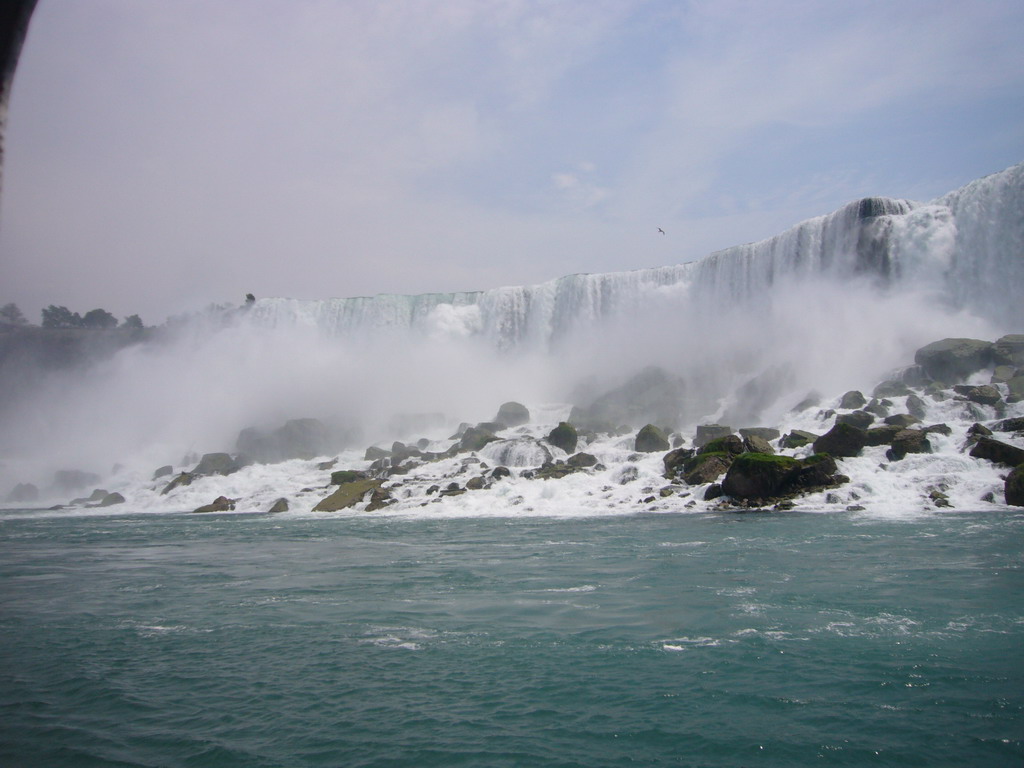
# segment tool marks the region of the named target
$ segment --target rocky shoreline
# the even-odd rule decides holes
[[[666,371],[648,368],[622,386],[577,405],[555,424],[544,424],[519,402],[505,403],[488,423],[464,424],[446,438],[368,446],[361,459],[339,467],[340,457],[328,460],[332,444],[356,439],[352,433],[342,435],[316,419],[295,419],[272,431],[242,430],[233,453],[211,453],[182,462],[187,471],[164,466],[154,472],[148,489],[171,500],[185,488],[200,487],[206,478],[231,476],[255,465],[298,460],[324,480],[258,508],[253,499],[220,494],[192,511],[199,513],[240,511],[281,512],[293,508],[316,512],[397,510],[451,503],[457,497],[500,492],[501,502],[516,506],[516,490],[524,483],[555,483],[586,479],[593,488],[586,494],[631,501],[638,509],[783,510],[821,505],[850,510],[863,509],[856,489],[862,458],[878,456],[870,471],[883,471],[912,459],[925,459],[935,451],[934,441],[956,441],[956,453],[998,467],[1002,487],[991,487],[977,498],[977,504],[1024,506],[1024,405],[1024,335],[1007,335],[993,342],[971,339],[945,339],[918,349],[912,364],[866,393],[852,389],[828,401],[812,393],[792,410],[787,424],[771,427],[704,424],[685,435],[670,420],[684,388]],[[96,487],[90,495],[70,500],[64,507],[101,507],[134,503],[130,496]],[[949,479],[940,478],[921,491],[922,503],[929,508],[950,508]],[[20,483],[7,497],[8,504],[28,505],[40,496],[35,486]],[[67,471],[54,481],[69,490],[88,486],[99,478]],[[936,409],[953,417],[941,422],[925,423]],[[424,427],[437,419],[423,417],[419,421]]]

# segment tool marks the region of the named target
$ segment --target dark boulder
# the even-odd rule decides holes
[[[866,429],[874,422],[875,418],[872,414],[862,410],[855,411],[837,416],[836,421],[837,424],[848,424],[862,429]]]
[[[371,461],[376,461],[383,458],[388,458],[392,454],[388,450],[375,446],[370,446],[366,448],[364,455],[364,460]]]
[[[938,423],[923,428],[923,431],[927,434],[941,434],[948,437],[952,435],[952,430],[946,423]]]
[[[530,421],[530,411],[523,405],[514,401],[510,401],[501,405],[493,421],[510,428],[525,424]]]
[[[270,513],[281,513],[289,510],[289,503],[287,499],[283,497],[276,500],[267,511]]]
[[[745,451],[759,453],[770,454],[774,454],[775,450],[768,441],[756,435],[749,435],[743,438],[742,444]]]
[[[193,475],[207,476],[208,475],[229,475],[235,473],[244,466],[228,453],[209,453],[203,455],[197,465],[192,471]]]
[[[123,495],[117,492],[108,493],[103,496],[96,505],[98,507],[107,507],[125,503],[125,499]]]
[[[340,485],[361,480],[365,480],[368,476],[366,472],[355,470],[339,470],[331,473],[330,485]]]
[[[1010,472],[1005,481],[1004,489],[1005,493],[1006,504],[1014,506],[1024,506],[1024,466],[1018,466]]]
[[[1019,448],[988,437],[982,436],[971,450],[970,456],[983,459],[1013,467],[1017,467],[1024,462],[1024,449]]]
[[[897,461],[902,459],[909,453],[932,453],[932,447],[927,438],[927,433],[922,430],[903,429],[892,438],[890,449],[886,453],[886,457],[891,461]]]
[[[700,448],[715,439],[729,435],[733,432],[732,427],[718,424],[706,424],[697,426],[693,444],[695,448]]]
[[[781,435],[779,429],[759,427],[740,428],[739,433],[742,438],[753,437],[757,437],[767,441],[777,440]]]
[[[641,428],[635,437],[635,450],[641,452],[656,452],[669,450],[669,443],[667,438],[663,431],[650,423]]]
[[[491,472],[491,478],[496,480],[503,478],[510,477],[511,473],[510,469],[504,466],[496,466]]]
[[[723,492],[731,497],[741,499],[765,499],[779,496],[797,475],[801,462],[791,457],[754,453],[744,453],[733,460],[722,483]]]
[[[722,497],[724,492],[721,484],[713,483],[707,486],[702,500],[709,501]]]
[[[949,383],[955,383],[965,379],[974,373],[989,366],[992,362],[994,345],[990,342],[975,339],[961,338],[947,338],[918,349],[915,355],[915,363],[922,366],[933,380]]]
[[[1024,417],[1016,417],[1002,420],[996,423],[995,428],[997,431],[1004,432],[1011,432],[1024,431]],[[987,434],[993,434],[990,430]]]
[[[173,465],[165,465],[155,470],[155,471],[152,477],[153,480],[156,480],[162,477],[167,476],[173,474]]]
[[[161,492],[161,495],[166,495],[176,488],[190,485],[196,476],[194,474],[186,472],[182,472],[174,478],[165,486]]]
[[[683,469],[683,480],[690,485],[697,485],[712,482],[728,470],[733,458],[731,454],[710,452],[696,455],[685,463]]]
[[[993,345],[992,354],[994,362],[999,365],[1015,366],[1019,368],[1024,366],[1024,334],[1011,334],[999,338]]]
[[[873,399],[862,409],[866,412],[878,418],[884,418],[889,415],[889,409],[892,401],[885,399],[881,400]]]
[[[815,440],[813,445],[815,453],[827,453],[835,458],[853,457],[859,455],[866,443],[866,430],[848,424],[838,423],[829,432]]]
[[[820,437],[816,434],[801,430],[794,429],[782,438],[780,443],[783,448],[792,449],[802,447],[813,442]]]
[[[223,512],[235,510],[235,501],[226,497],[220,496],[211,503],[192,510],[195,513]]]
[[[481,450],[487,444],[500,439],[492,431],[475,427],[469,427],[463,433],[457,445],[458,452],[477,451]]]
[[[906,400],[906,407],[909,414],[919,419],[923,420],[926,415],[926,403],[918,395],[911,393]]]
[[[575,468],[587,468],[595,466],[598,463],[596,457],[588,453],[580,452],[569,457],[566,461],[567,466]]]
[[[465,486],[467,490],[480,490],[485,487],[486,481],[484,476],[475,476],[467,481]]]
[[[887,425],[883,426],[875,427],[866,430],[866,437],[865,446],[873,446],[888,445],[897,434],[906,428],[898,425]]]
[[[694,450],[687,448],[676,448],[666,453],[663,458],[663,462],[665,470],[664,476],[669,479],[675,478],[678,474],[682,472],[686,463],[694,456]]]
[[[572,454],[576,449],[578,438],[577,430],[569,422],[560,422],[547,436],[547,441],[552,445],[564,451],[568,454]]]
[[[983,405],[995,405],[1002,400],[1000,392],[992,385],[971,386],[967,385],[956,385],[953,388],[956,393],[964,397],[971,402]]]
[[[887,425],[899,427],[905,429],[921,422],[922,421],[918,418],[909,414],[896,414],[886,417],[884,420]]]
[[[886,398],[906,396],[912,393],[909,387],[900,380],[888,380],[879,384],[874,388],[872,393],[874,398]]]
[[[325,511],[329,512],[352,507],[359,503],[369,494],[381,487],[383,481],[379,479],[366,479],[343,484],[335,492],[323,499],[314,507],[312,511]]]
[[[814,454],[801,461],[801,465],[793,484],[794,489],[809,490],[836,485],[841,482],[842,476],[836,475],[838,469],[835,460],[827,454]]]
[[[734,456],[743,453],[746,449],[743,442],[738,436],[730,434],[722,437],[717,438],[706,443],[698,450],[698,453],[725,453]]]
[[[867,400],[861,391],[853,390],[845,393],[841,399],[838,407],[844,409],[859,409],[867,404]]]

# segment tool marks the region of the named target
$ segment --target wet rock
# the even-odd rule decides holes
[[[726,453],[733,456],[741,454],[746,450],[743,442],[738,436],[730,434],[723,437],[717,438],[706,443],[699,449],[698,453]]]
[[[797,413],[820,405],[821,401],[821,395],[816,392],[810,392],[806,397],[794,406],[791,410],[792,413]]]
[[[878,418],[883,418],[889,415],[889,406],[885,404],[892,402],[888,400],[883,400],[873,399],[862,409],[866,412]]]
[[[727,453],[709,452],[699,454],[687,461],[683,468],[683,480],[690,485],[698,485],[713,482],[727,471],[732,461],[732,455]]]
[[[578,438],[577,430],[569,422],[560,422],[547,436],[547,441],[552,445],[559,448],[568,454],[572,454],[576,449]]]
[[[801,462],[791,457],[754,453],[744,453],[733,460],[722,483],[722,489],[725,494],[738,499],[761,499],[770,498],[780,495],[799,470]]]
[[[104,498],[108,493],[108,491],[104,489],[96,489],[87,497],[77,498],[70,501],[70,505],[75,505],[90,504],[98,502]]]
[[[874,427],[866,430],[866,435],[865,446],[877,446],[890,444],[895,435],[905,428],[897,425],[886,425],[884,426]]]
[[[940,434],[946,436],[952,436],[952,429],[944,423],[938,423],[923,428],[923,431],[927,434],[933,434],[931,433]]]
[[[289,510],[289,503],[287,499],[283,497],[276,500],[267,511],[270,513],[281,513]]]
[[[469,427],[465,431],[457,444],[458,448],[458,452],[477,451],[481,450],[488,443],[496,441],[500,439],[491,431],[477,427]]]
[[[391,453],[387,450],[376,446],[368,446],[364,454],[364,460],[373,462],[390,457]]]
[[[999,365],[1003,365],[1019,367],[1024,367],[1024,334],[1012,334],[1001,337],[993,344],[992,353],[993,361]]]
[[[850,413],[837,416],[836,421],[837,424],[848,424],[863,429],[867,429],[875,420],[874,415],[863,410],[858,410]]]
[[[748,428],[742,428],[738,431],[741,438],[753,437],[757,437],[765,441],[777,440],[781,435],[779,429],[759,427],[750,427]]]
[[[1004,432],[1011,432],[1024,431],[1024,417],[1013,418],[1005,419],[996,423],[995,428],[997,431]],[[986,434],[990,435],[993,433],[989,430]],[[980,424],[974,425],[980,427]]]
[[[712,483],[706,489],[702,500],[709,501],[722,497],[724,494],[723,485],[716,483]]]
[[[331,473],[330,485],[340,485],[361,480],[365,480],[368,476],[366,472],[355,470],[339,470]]]
[[[663,431],[652,424],[648,424],[639,430],[635,439],[635,450],[641,452],[657,452],[669,450],[669,443],[667,438]]]
[[[903,429],[892,438],[890,449],[886,453],[886,457],[891,461],[902,460],[908,453],[932,453],[932,447],[927,438],[927,434],[923,430]]]
[[[510,401],[501,405],[496,416],[493,421],[504,425],[509,428],[518,426],[530,422],[530,413],[528,409],[520,403],[514,401]]]
[[[1017,467],[1024,462],[1024,449],[1004,443],[989,437],[981,436],[970,452],[970,456],[983,459],[1013,467]]]
[[[476,476],[467,481],[465,486],[467,490],[482,490],[485,486],[485,478],[482,476]]]
[[[907,398],[906,403],[906,407],[909,414],[919,419],[923,420],[926,415],[926,403],[918,395],[911,393]]]
[[[842,397],[839,404],[839,408],[846,409],[859,409],[867,404],[867,400],[861,392],[856,390],[852,390],[845,393]]]
[[[196,476],[194,474],[187,472],[182,472],[168,483],[161,492],[161,495],[167,495],[176,488],[190,485]]]
[[[491,472],[491,478],[496,480],[499,479],[509,477],[511,476],[511,472],[508,467],[502,466],[496,466]]]
[[[336,465],[338,460],[339,459],[335,458],[328,461],[317,463],[317,469],[323,471],[332,470]]]
[[[335,492],[323,499],[314,507],[312,511],[325,511],[329,512],[352,507],[361,502],[369,493],[381,487],[383,480],[379,479],[365,479],[343,484]]]
[[[7,494],[6,501],[10,503],[29,503],[37,501],[39,497],[39,490],[33,483],[19,483]]]
[[[1014,506],[1024,506],[1024,466],[1019,466],[1010,472],[1005,481],[1004,487],[1006,504]]]
[[[243,465],[226,452],[204,454],[197,465],[190,474],[201,476],[214,475],[230,475],[242,468]]]
[[[481,450],[481,454],[496,464],[512,467],[528,467],[541,465],[551,461],[553,457],[548,447],[535,438],[525,436],[514,439],[493,441],[489,443]]]
[[[992,362],[994,345],[987,341],[965,338],[946,338],[923,347],[915,352],[915,363],[923,367],[927,373],[933,380],[950,383],[958,382],[987,367]]]
[[[100,508],[112,506],[125,503],[125,497],[121,494],[117,492],[108,493],[103,496],[95,506]]]
[[[365,511],[370,512],[378,510],[394,503],[395,499],[391,495],[389,491],[380,487],[372,489]]]
[[[837,458],[858,456],[866,443],[866,430],[848,424],[838,423],[829,432],[815,440],[813,445],[815,453],[826,453]]]
[[[813,433],[802,430],[795,429],[786,435],[781,440],[781,447],[788,449],[795,449],[813,443],[819,436]]]
[[[697,426],[693,444],[695,448],[700,448],[713,440],[729,435],[733,432],[732,427],[718,424],[706,424]]]
[[[768,441],[756,435],[749,435],[743,438],[743,447],[745,451],[768,454],[774,454],[775,450]]]
[[[598,463],[596,457],[591,454],[583,452],[581,452],[569,457],[566,461],[567,466],[575,468],[587,468],[595,466]]]
[[[952,387],[956,393],[964,397],[971,402],[983,405],[995,405],[1002,400],[1000,392],[994,386],[988,385],[975,386],[959,385]]]
[[[224,496],[220,496],[211,503],[200,507],[193,510],[193,513],[199,513],[222,512],[231,511],[235,509],[235,501]]]
[[[165,465],[155,470],[152,479],[155,480],[173,474],[173,465]]]
[[[694,450],[687,448],[677,448],[668,452],[663,458],[663,462],[665,470],[664,476],[669,479],[672,479],[682,472],[686,462],[694,456]]]
[[[896,426],[905,429],[920,423],[920,419],[909,414],[897,414],[886,417],[884,420],[886,425]]]
[[[911,394],[911,390],[903,381],[894,379],[885,381],[879,384],[874,388],[872,393],[874,398],[887,398],[905,396]]]

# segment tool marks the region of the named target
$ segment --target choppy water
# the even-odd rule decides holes
[[[589,519],[495,518],[436,520],[348,516],[335,518],[166,515],[6,518],[0,524],[0,764],[7,766],[790,766],[794,765],[1019,766],[1024,758],[1024,512],[931,514],[897,522],[849,514],[641,515]]]

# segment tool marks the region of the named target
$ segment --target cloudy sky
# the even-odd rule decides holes
[[[1024,9],[1019,0],[775,2],[640,0],[39,0],[19,66],[10,106],[0,219],[0,303],[16,301],[33,322],[48,303],[84,312],[97,306],[157,324],[170,314],[254,295],[311,298],[476,289],[541,282],[564,274],[620,270],[690,261],[722,247],[762,238],[869,193],[925,200],[1024,160]]]

